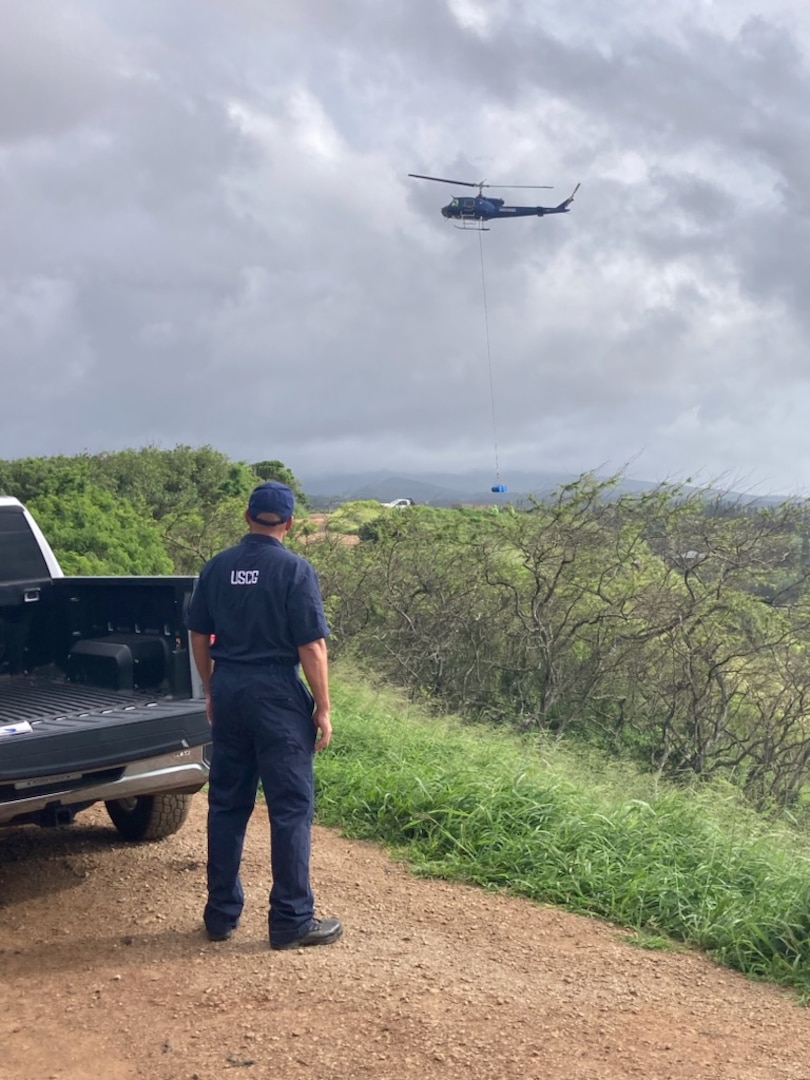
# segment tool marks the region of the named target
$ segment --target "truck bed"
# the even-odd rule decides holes
[[[129,705],[144,700],[144,696],[130,693],[68,683],[64,679],[24,676],[0,676],[0,699],[2,703],[2,724],[32,723],[67,718],[80,718],[85,715]]]
[[[0,804],[4,795],[4,786],[21,777],[41,777],[78,770],[83,773],[122,766],[134,760],[182,751],[209,743],[210,735],[203,702],[195,699],[168,699],[135,692],[108,690],[39,677],[5,676],[0,679],[0,713],[3,727],[21,725],[24,731],[14,734],[0,734]]]
[[[0,495],[0,827],[68,825],[78,812],[103,801],[118,832],[129,841],[161,839],[177,830],[187,814],[192,795],[207,783],[212,737],[191,659],[184,615],[196,582],[192,576],[64,576],[55,555],[33,518],[15,498]]]

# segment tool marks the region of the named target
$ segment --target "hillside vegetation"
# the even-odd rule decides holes
[[[810,841],[786,825],[771,823],[744,806],[732,790],[661,783],[635,769],[578,753],[550,736],[495,732],[429,714],[386,689],[375,689],[340,665],[333,696],[339,730],[328,754],[316,757],[319,822],[341,828],[346,834],[385,843],[419,872],[510,891],[537,901],[603,917],[627,928],[628,940],[645,948],[672,948],[677,941],[705,950],[719,962],[753,976],[792,986],[805,998],[810,991]]]
[[[768,509],[723,504],[667,487],[642,495],[614,497],[610,485],[586,477],[526,511],[446,510],[421,507],[381,514],[359,526],[357,547],[322,543],[307,551],[320,571],[337,649],[392,682],[407,687],[412,700],[432,702],[462,715],[584,742],[670,778],[718,778],[737,786],[757,808],[801,808],[810,759],[809,553],[807,511],[803,505],[787,504]]]
[[[524,510],[385,508],[372,502],[346,505],[327,519],[309,523],[304,493],[291,543],[318,567],[332,629],[338,738],[317,763],[320,820],[404,850],[421,870],[501,888],[618,921],[649,946],[674,938],[710,951],[725,964],[808,991],[810,987],[810,844],[806,841],[805,802],[810,756],[810,660],[808,656],[810,537],[804,504],[755,509],[665,487],[639,495],[617,495],[611,483],[584,477]],[[236,463],[208,446],[0,462],[0,491],[20,497],[33,510],[69,573],[195,573],[210,554],[243,535],[246,497],[257,481],[272,476],[299,487],[282,462]]]
[[[34,511],[68,572],[115,573],[196,572],[206,558],[244,533],[243,513],[248,493],[261,478],[281,478],[298,490],[301,514],[290,542],[314,562],[319,572],[333,632],[332,654],[360,661],[368,672],[407,689],[410,699],[478,720],[587,744],[671,779],[717,779],[732,784],[758,809],[801,812],[810,763],[810,662],[808,655],[810,538],[806,506],[792,503],[769,508],[745,507],[666,486],[643,494],[616,494],[614,483],[584,477],[523,510],[409,508],[396,511],[371,502],[345,505],[316,527],[308,524],[305,498],[291,472],[281,462],[237,463],[210,447],[147,448],[100,454],[0,462],[0,489],[20,497]],[[342,542],[348,532],[360,540],[352,546]]]

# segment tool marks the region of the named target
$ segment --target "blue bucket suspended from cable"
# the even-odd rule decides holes
[[[506,485],[500,484],[495,484],[490,489],[492,493],[506,493],[508,489]]]

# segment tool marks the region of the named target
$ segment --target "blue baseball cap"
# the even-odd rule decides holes
[[[248,516],[254,521],[263,525],[277,525],[286,522],[293,516],[295,504],[294,494],[288,486],[275,481],[268,481],[255,488],[251,494],[248,505]],[[267,516],[272,516],[273,520],[267,520]]]

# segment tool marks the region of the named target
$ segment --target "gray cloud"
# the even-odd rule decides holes
[[[28,0],[25,4],[6,4],[3,10],[3,31],[0,35],[0,145],[35,139],[52,139],[99,114],[104,97],[111,89],[114,81],[113,68],[116,61],[117,43],[108,26],[92,12],[83,11],[76,6],[50,4],[45,0]]]
[[[733,23],[696,3],[677,20],[627,0],[613,9],[550,7],[542,24],[521,4],[435,3],[199,1],[165,5],[94,0],[47,21],[43,3],[14,6],[0,46],[0,385],[5,403],[0,456],[206,441],[243,458],[280,457],[298,471],[369,466],[457,468],[491,462],[496,438],[503,466],[578,470],[627,462],[647,478],[693,473],[755,476],[781,490],[801,488],[810,463],[805,441],[808,239],[807,51],[801,23],[766,18],[738,4]],[[453,230],[438,213],[454,189],[406,178],[409,170],[504,183],[554,183],[538,197],[557,202],[581,179],[583,187],[568,217],[497,223],[482,237]],[[490,349],[486,348],[481,267],[483,251]]]

